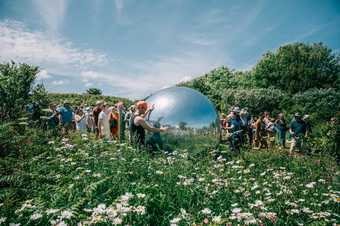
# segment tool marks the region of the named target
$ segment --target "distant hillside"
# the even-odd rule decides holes
[[[81,105],[79,104],[84,103],[87,105],[95,105],[96,101],[100,100],[104,100],[106,102],[110,105],[113,105],[119,101],[123,102],[125,106],[128,106],[132,104],[132,101],[126,98],[115,97],[113,96],[94,95],[84,94],[64,93],[63,93],[48,93],[49,100],[53,103],[59,104],[63,102],[64,100],[68,100],[71,104],[71,105],[76,106]]]

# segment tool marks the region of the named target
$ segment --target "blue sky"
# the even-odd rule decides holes
[[[340,0],[315,1],[311,0],[255,0],[241,1],[219,0],[213,1],[201,0],[51,0],[0,0],[0,62],[11,60],[38,65],[41,70],[38,79],[52,92],[83,92],[89,87],[97,87],[103,90],[104,94],[137,98],[143,97],[159,89],[196,77],[222,65],[238,70],[251,69],[266,51],[273,51],[280,46],[288,43],[300,41],[307,42],[323,42],[336,52],[340,52]]]

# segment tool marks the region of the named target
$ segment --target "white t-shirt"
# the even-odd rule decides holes
[[[111,137],[110,136],[110,127],[108,114],[107,114],[103,111],[101,111],[98,117],[98,121],[102,121],[102,128],[99,128],[103,131],[103,135],[107,138]]]

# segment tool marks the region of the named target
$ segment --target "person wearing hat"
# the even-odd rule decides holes
[[[291,136],[292,137],[290,149],[290,153],[296,149],[301,149],[301,148],[306,131],[306,127],[304,122],[302,119],[300,114],[295,112],[294,117],[290,124],[289,129]]]
[[[133,143],[138,146],[141,147],[145,145],[145,130],[149,131],[150,132],[164,132],[168,130],[168,128],[164,127],[156,128],[151,125],[145,121],[145,119],[152,110],[153,110],[154,106],[149,107],[146,101],[138,101],[136,104],[136,111],[133,117],[131,125],[131,133],[132,143]]]
[[[73,121],[73,111],[68,100],[65,100],[63,104],[64,105],[60,107],[56,110],[60,116],[61,126],[62,124],[63,130],[63,134],[68,134],[69,130],[71,130],[73,127],[72,123]]]
[[[93,118],[94,122],[94,128],[96,135],[96,137],[98,140],[99,136],[98,119],[99,115],[102,110],[103,104],[104,104],[103,101],[97,101],[96,104],[97,105],[93,108],[92,113]]]

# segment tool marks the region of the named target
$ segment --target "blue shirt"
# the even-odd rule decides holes
[[[231,132],[235,132],[240,130],[241,128],[241,120],[237,119],[231,119],[229,122],[230,126],[234,126],[233,127],[231,130]]]
[[[63,107],[65,106],[59,108],[56,110],[60,113],[61,117],[61,120],[63,124],[67,123],[71,123],[72,122],[73,114],[72,109],[67,107]]]

